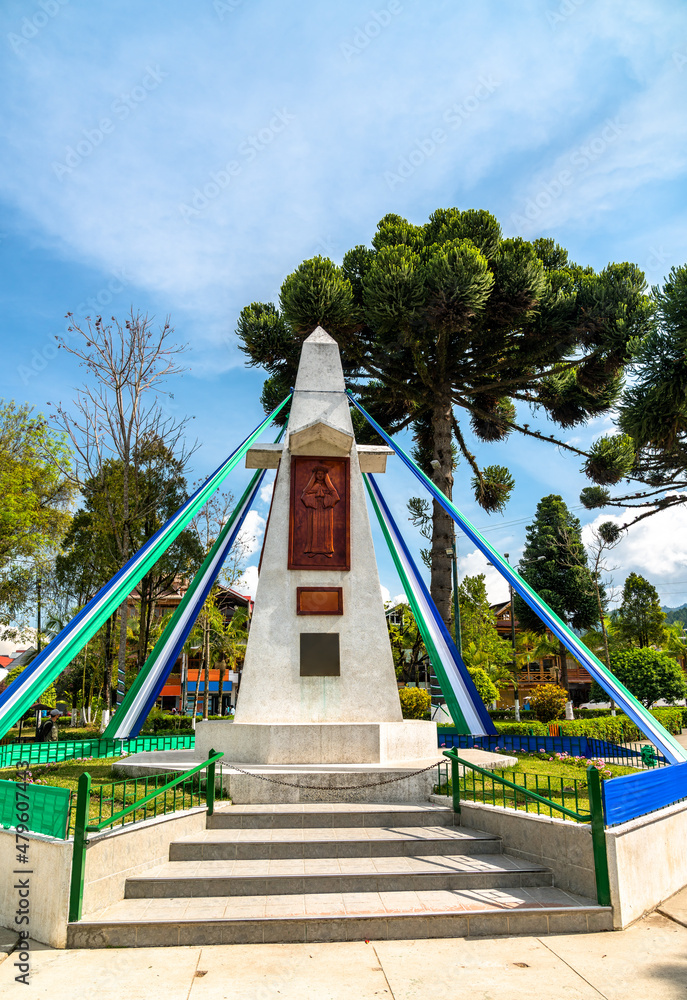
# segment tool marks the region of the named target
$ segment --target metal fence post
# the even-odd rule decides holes
[[[206,772],[206,794],[207,814],[211,816],[214,810],[215,788],[215,763],[214,761],[208,765]],[[210,749],[208,757],[213,757],[216,751],[214,749]]]
[[[593,765],[587,768],[588,788],[591,818],[591,828],[598,903],[603,906],[611,906],[611,901],[609,875],[605,833],[605,828],[601,782],[599,771]]]
[[[452,787],[453,809],[454,813],[460,814],[461,809],[460,804],[459,771],[458,761],[451,757],[451,775]]]
[[[81,920],[86,850],[86,828],[89,818],[91,776],[87,771],[79,776],[76,808],[69,905],[69,922]]]

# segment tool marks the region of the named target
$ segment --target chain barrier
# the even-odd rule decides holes
[[[438,760],[427,767],[392,778],[360,785],[338,786],[302,785],[267,776],[242,769],[234,764],[226,765],[221,768],[222,774],[226,771],[235,771],[250,777],[292,788],[296,788],[302,791],[326,791],[331,793],[360,790],[389,784],[410,778],[436,768],[442,761]]]

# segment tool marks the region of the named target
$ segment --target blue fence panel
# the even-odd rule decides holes
[[[687,798],[687,762],[660,769],[615,778],[611,781],[602,782],[606,826],[616,825],[657,810]]]
[[[507,750],[536,753],[543,748],[547,753],[566,752],[573,756],[592,758],[602,758],[611,763],[641,768],[646,766],[641,751],[595,738],[580,736],[536,736],[512,734],[501,734],[494,736],[476,736],[459,734],[444,730],[438,730],[438,743],[440,747],[460,749],[475,748],[493,751],[497,747]],[[665,758],[656,750],[656,764],[667,765]]]

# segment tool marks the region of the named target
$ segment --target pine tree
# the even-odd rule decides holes
[[[663,636],[666,616],[662,610],[657,590],[647,579],[635,573],[631,573],[625,581],[621,604],[617,611],[616,616],[623,638],[640,647],[645,647],[660,642]]]
[[[279,310],[274,304],[254,303],[241,311],[237,332],[250,365],[262,365],[269,372],[262,399],[268,410],[293,386],[302,341],[319,323],[338,341],[349,386],[361,401],[392,434],[412,424],[423,469],[449,498],[453,490],[453,445],[470,470],[475,498],[485,511],[500,511],[515,485],[507,467],[481,466],[467,444],[466,427],[482,442],[502,441],[513,431],[556,444],[588,459],[588,455],[516,419],[516,403],[537,407],[559,426],[567,429],[613,407],[621,389],[621,376],[634,339],[646,333],[649,308],[643,273],[631,264],[609,264],[600,274],[567,261],[567,252],[550,240],[503,239],[499,222],[487,211],[450,209],[435,210],[425,225],[414,225],[394,213],[383,217],[369,247],[359,245],[345,254],[341,268],[322,256],[305,261],[282,283]],[[431,593],[447,626],[450,622],[451,564],[445,549],[453,547],[453,527],[449,515],[434,501],[431,558]],[[628,452],[606,446],[587,469],[596,482],[615,483],[627,472]]]
[[[518,569],[523,578],[566,624],[575,629],[588,629],[598,621],[598,608],[594,584],[581,538],[581,528],[579,520],[571,514],[560,495],[550,495],[539,501],[534,521],[526,530],[526,545]],[[546,627],[536,614],[519,596],[515,594],[515,615],[522,628],[542,634]],[[561,686],[567,690],[568,683],[565,646],[560,642],[559,653],[561,660]]]

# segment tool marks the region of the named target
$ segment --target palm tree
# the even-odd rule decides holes
[[[519,633],[516,637],[515,654],[515,663],[519,668],[526,667],[528,680],[530,676],[530,665],[532,661],[536,661],[535,651],[542,637],[530,631]]]
[[[685,631],[684,622],[677,621],[665,628],[662,646],[663,651],[676,658],[681,664],[683,671],[686,667],[687,655],[687,634]]]
[[[224,690],[224,679],[227,667],[234,670],[240,657],[244,653],[247,641],[247,616],[245,612],[237,609],[228,623],[216,619],[211,635],[212,648],[216,655],[219,672],[218,697],[218,711],[221,716]]]
[[[560,654],[559,644],[548,638],[548,632],[542,635],[537,637],[538,641],[533,654],[534,660],[541,661],[548,658],[553,658]],[[554,672],[556,682],[559,682],[561,674],[561,666],[556,666],[554,658]]]

